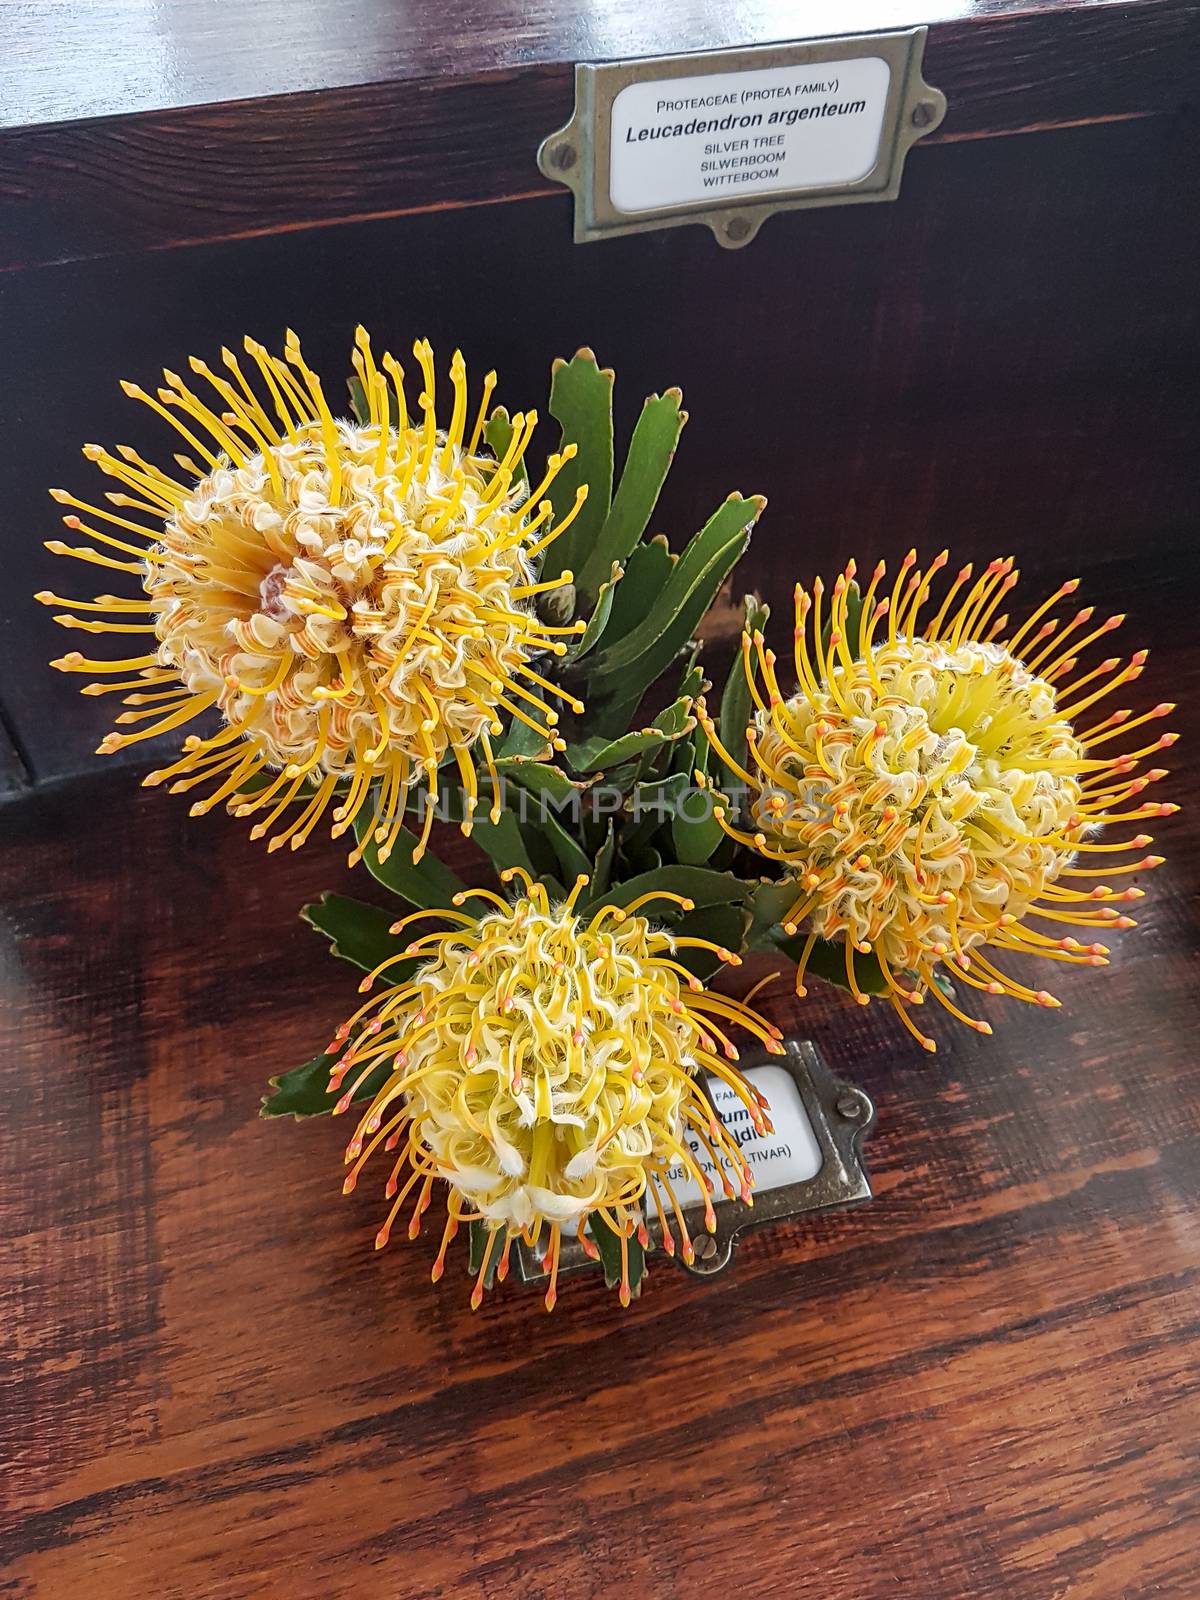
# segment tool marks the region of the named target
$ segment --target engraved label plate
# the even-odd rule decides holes
[[[687,1270],[706,1276],[728,1265],[737,1236],[746,1228],[811,1212],[847,1206],[870,1199],[871,1189],[858,1147],[875,1120],[872,1102],[863,1091],[834,1077],[810,1041],[786,1040],[784,1057],[746,1055],[741,1065],[747,1077],[769,1097],[773,1134],[756,1135],[740,1099],[719,1080],[709,1082],[718,1114],[741,1144],[756,1178],[753,1207],[725,1199],[718,1183],[712,1198],[717,1220],[717,1232],[708,1235],[703,1222],[703,1204],[699,1186],[677,1168],[668,1173],[696,1246],[696,1258]],[[547,1274],[539,1255],[522,1244],[517,1247],[517,1271],[524,1282],[540,1282]],[[576,1239],[567,1234],[561,1243],[560,1272],[590,1265]],[[653,1265],[665,1259],[657,1219],[647,1216]],[[706,1176],[712,1177],[712,1161],[697,1140],[688,1143]]]
[[[823,1164],[822,1151],[795,1078],[786,1068],[774,1064],[747,1068],[746,1077],[768,1098],[773,1132],[756,1134],[748,1110],[729,1085],[714,1077],[708,1080],[707,1091],[719,1117],[739,1144],[755,1178],[755,1198],[768,1191],[816,1177]],[[682,1208],[703,1207],[703,1198],[696,1179],[680,1163],[666,1173]],[[698,1167],[720,1193],[720,1178],[708,1151],[694,1132],[687,1137],[687,1145]]]
[[[544,142],[538,155],[542,173],[569,186],[575,195],[575,239],[580,241],[690,222],[707,223],[726,247],[746,244],[766,216],[783,209],[896,198],[905,156],[912,143],[941,123],[946,99],[921,79],[925,27],[906,32],[576,67],[576,110],[571,122]]]

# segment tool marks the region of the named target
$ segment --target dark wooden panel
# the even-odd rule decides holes
[[[253,1120],[264,1077],[306,1053],[353,1003],[354,979],[293,916],[319,886],[368,887],[315,845],[269,857],[224,817],[188,822],[184,805],[115,778],[65,787],[8,809],[1,869],[0,1066],[6,1112],[0,1155],[0,1307],[13,1356],[0,1379],[0,1455],[9,1466],[4,1591],[21,1596],[238,1596],[604,1600],[615,1593],[678,1600],[727,1591],[800,1600],[1047,1600],[1051,1596],[1193,1600],[1200,1491],[1195,1458],[1200,1350],[1200,1089],[1195,1068],[1200,850],[1186,811],[1157,840],[1168,858],[1108,971],[1066,973],[1059,1013],[990,1003],[993,1039],[938,1025],[939,1055],[924,1057],[882,1011],[827,992],[770,1006],[877,1099],[881,1127],[869,1150],[878,1198],[864,1210],[751,1235],[727,1275],[707,1286],[662,1266],[627,1314],[593,1282],[570,1281],[549,1319],[538,1298],[510,1285],[472,1318],[461,1263],[432,1287],[429,1241],[374,1253],[375,1194],[338,1198],[340,1137],[327,1121],[297,1129]],[[1114,562],[1091,573],[1093,598],[1155,623],[1146,701],[1167,688],[1182,704],[1178,799],[1200,781],[1200,675],[1191,605],[1200,569]]]
[[[589,342],[618,373],[618,423],[627,430],[644,393],[681,382],[691,417],[656,527],[682,539],[729,488],[766,492],[771,502],[736,582],[782,584],[829,562],[952,543],[967,556],[1013,551],[1027,569],[1141,550],[1152,564],[1194,538],[1200,495],[1192,458],[1200,356],[1193,268],[1200,253],[1194,129],[1186,120],[1155,119],[1036,137],[943,145],[911,165],[900,203],[775,218],[746,252],[724,252],[701,230],[678,230],[582,248],[571,245],[566,199],[423,217],[11,276],[0,281],[0,434],[7,446],[0,628],[2,694],[40,778],[89,767],[109,709],[42,665],[66,638],[27,597],[44,586],[71,595],[89,574],[40,548],[56,529],[47,484],[89,489],[94,472],[76,454],[84,440],[128,441],[156,453],[166,432],[118,393],[119,376],[142,380],[250,331],[269,341],[293,324],[327,373],[344,372],[353,324],[360,318],[399,350],[427,332],[446,359],[455,340],[479,369],[495,363],[507,402],[544,404],[549,359]]]
[[[1048,4],[1022,9],[1010,3],[939,7],[823,7],[817,19],[771,0],[729,9],[683,0],[674,5],[489,10],[486,24],[431,5],[312,8],[284,7],[285,17],[272,27],[273,7],[242,7],[243,27],[213,27],[209,8],[169,6],[165,47],[133,54],[107,8],[70,8],[58,41],[43,52],[77,87],[48,89],[29,40],[0,52],[16,80],[0,102],[13,122],[45,123],[0,135],[0,267],[12,268],[552,192],[534,163],[537,146],[570,112],[574,61],[768,41],[795,33],[934,20],[926,61],[928,79],[947,93],[951,110],[937,140],[1175,111],[1190,99],[1200,67],[1200,10],[1194,0],[1129,0],[1116,4]],[[94,112],[137,107],[138,116],[75,121],[89,105]],[[351,67],[358,31],[375,41]],[[178,57],[169,48],[171,22],[183,29]],[[187,107],[243,93],[255,100]],[[303,94],[273,94],[272,84],[309,89]],[[919,147],[912,165],[929,160]]]
[[[14,742],[11,731],[0,716],[0,801],[23,792],[29,785],[29,774],[22,756]]]
[[[102,6],[79,6],[71,0],[9,0],[0,21],[0,128],[71,122],[383,83],[469,77],[495,70],[703,50],[928,24],[991,25],[1011,17],[1040,12],[1059,20],[1067,12],[1104,11],[1121,26],[1135,10],[1150,23],[1139,45],[1124,54],[1147,54],[1163,43],[1161,13],[1191,14],[1190,0],[935,0],[812,0],[800,11],[786,0],[743,0],[735,7],[713,6],[710,0],[669,0],[652,7],[629,0],[597,5],[588,0],[498,0],[483,9],[467,0],[310,0],[303,8],[278,0],[214,11],[204,0],[164,0],[149,9],[139,0],[106,0]],[[1023,62],[1023,73],[1038,75],[1036,63]]]

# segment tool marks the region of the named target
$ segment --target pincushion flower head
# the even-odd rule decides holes
[[[155,395],[127,382],[122,387],[172,425],[188,448],[169,472],[126,447],[84,451],[119,488],[94,505],[52,490],[71,510],[63,521],[91,542],[77,547],[51,540],[51,551],[140,578],[145,598],[38,599],[71,608],[55,620],[85,632],[147,636],[148,650],[117,660],[89,660],[75,650],[53,663],[63,670],[110,676],[84,687],[84,694],[123,693],[128,707],[99,748],[105,754],[219,711],[225,725],[212,735],[187,737],[183,758],[145,781],[173,780],[174,790],[209,786],[195,813],[225,801],[241,815],[255,815],[254,836],[268,834],[291,807],[295,815],[270,843],[300,845],[333,802],[334,835],[349,829],[375,783],[376,835],[386,858],[418,782],[436,799],[442,759],[453,756],[465,791],[468,831],[478,792],[477,759],[495,777],[490,738],[515,717],[559,747],[553,685],[530,664],[535,655],[566,652],[562,638],[585,626],[547,627],[534,614],[533,596],[570,583],[571,573],[538,582],[538,559],[582,507],[586,486],[556,526],[545,491],[574,448],[550,457],[543,482],[529,489],[522,465],[537,413],[518,414],[497,460],[482,443],[495,375],[488,373],[471,422],[466,369],[458,351],[449,365],[449,422],[439,428],[437,375],[430,345],[417,343],[415,400],[399,363],[386,352],[378,362],[361,327],[352,354],[368,414],[362,424],[339,418],[290,332],[282,360],[248,338],[246,364],[224,349],[224,375],[194,357],[190,364],[208,399],[170,370]],[[434,814],[428,806],[422,849]]]
[[[1141,762],[1176,739],[1170,732],[1148,742],[1146,725],[1175,709],[1163,703],[1139,715],[1106,702],[1141,673],[1146,651],[1088,666],[1088,652],[1124,619],[1116,615],[1094,626],[1091,607],[1064,619],[1055,610],[1078,586],[1069,581],[1014,628],[997,612],[1018,579],[1011,559],[992,561],[974,581],[967,565],[937,602],[933,591],[946,551],[923,572],[910,551],[886,595],[882,561],[860,603],[852,563],[836,581],[823,624],[823,584],[795,590],[795,691],[786,695],[761,631],[743,638],[743,665],[755,700],[744,765],[725,747],[706,713],[708,735],[747,787],[747,804],[738,823],[723,805],[716,812],[730,835],[775,865],[790,893],[783,931],[804,938],[797,969],[797,991],[803,994],[806,965],[818,939],[843,945],[846,986],[867,1003],[855,954],[874,957],[886,996],[906,1026],[928,1050],[935,1044],[914,1025],[909,1010],[927,996],[982,1033],[991,1027],[963,1012],[946,982],[1049,1006],[1059,1001],[1005,970],[1009,954],[1034,955],[1058,962],[1104,965],[1108,950],[1094,935],[1133,923],[1116,905],[1143,893],[1120,882],[1163,858],[1139,853],[1153,840],[1135,826],[1178,809],[1142,798],[1162,769],[1137,774]],[[1094,834],[1106,825],[1135,824],[1133,837],[1099,841]]]
[[[672,1219],[686,1260],[695,1254],[669,1170],[686,1169],[704,1194],[706,1224],[715,1228],[710,1181],[688,1147],[689,1134],[699,1139],[730,1198],[750,1199],[751,1175],[738,1146],[714,1113],[698,1074],[715,1074],[741,1096],[757,1129],[767,1130],[763,1098],[732,1066],[738,1054],[726,1030],[740,1024],[778,1053],[780,1032],[736,1000],[706,990],[676,958],[682,947],[699,946],[736,965],[738,957],[705,941],[658,931],[638,912],[647,894],[624,908],[607,904],[575,914],[583,877],[563,903],[551,904],[544,886],[521,875],[527,890],[512,905],[486,889],[458,893],[454,904],[478,897],[491,904],[486,912],[415,912],[394,926],[398,932],[421,916],[444,916],[453,927],[415,938],[363,981],[367,991],[395,964],[421,958],[407,980],[384,989],[340,1028],[328,1052],[337,1054],[329,1085],[344,1113],[365,1080],[385,1062],[388,1070],[347,1147],[347,1193],[378,1146],[396,1155],[384,1192],[392,1204],[375,1243],[382,1248],[405,1205],[413,1238],[439,1178],[448,1184],[445,1226],[432,1277],[441,1277],[449,1244],[465,1220],[485,1224],[488,1238],[471,1303],[477,1307],[490,1273],[506,1274],[511,1245],[518,1237],[542,1253],[549,1272],[547,1310],[555,1303],[561,1237],[569,1228],[595,1256],[585,1225],[598,1218],[621,1242],[621,1300],[629,1300],[628,1242],[646,1239],[647,1207],[654,1205],[668,1253],[676,1251]]]

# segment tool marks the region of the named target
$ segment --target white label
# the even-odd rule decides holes
[[[611,116],[610,196],[613,206],[628,214],[703,201],[716,205],[800,189],[852,183],[867,176],[877,163],[891,71],[884,59],[872,56],[803,65],[654,80],[627,85],[614,99]]]
[[[730,1135],[737,1141],[755,1179],[755,1192],[763,1192],[815,1177],[823,1165],[822,1153],[795,1080],[787,1070],[774,1064],[747,1069],[745,1075],[768,1099],[773,1133],[756,1134],[745,1104],[728,1085],[715,1077],[708,1079],[707,1092]],[[694,1178],[679,1164],[666,1173],[682,1207],[702,1205],[704,1199]],[[696,1163],[714,1187],[713,1202],[722,1199],[721,1179],[708,1152],[695,1133],[690,1133],[686,1141]]]

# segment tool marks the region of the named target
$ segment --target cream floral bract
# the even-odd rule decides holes
[[[226,725],[210,738],[188,738],[183,759],[146,779],[183,789],[212,784],[197,813],[224,801],[255,818],[253,836],[268,834],[291,806],[300,809],[270,847],[301,844],[336,797],[334,836],[349,829],[377,779],[378,836],[385,860],[419,780],[437,797],[439,764],[452,752],[466,794],[467,829],[479,796],[474,753],[495,778],[490,738],[515,717],[558,748],[557,712],[542,696],[560,694],[529,662],[536,652],[561,654],[584,623],[555,628],[538,621],[531,597],[571,582],[570,572],[538,583],[534,563],[583,506],[586,486],[555,527],[545,491],[574,448],[550,457],[544,480],[530,491],[521,467],[537,413],[517,414],[507,449],[498,461],[481,444],[495,374],[488,373],[471,426],[465,365],[457,351],[450,365],[450,423],[438,430],[435,363],[427,341],[413,347],[421,383],[411,412],[402,369],[389,353],[376,365],[366,333],[359,329],[353,357],[370,416],[362,425],[337,418],[292,335],[280,360],[249,339],[250,378],[230,351],[223,351],[227,377],[194,359],[191,366],[217,395],[211,406],[171,371],[156,398],[130,383],[124,387],[174,426],[192,454],[178,456],[183,481],[127,449],[84,451],[121,489],[105,498],[117,511],[53,492],[101,527],[72,512],[63,520],[93,542],[80,549],[52,540],[51,550],[141,577],[147,599],[41,600],[74,608],[55,620],[86,632],[153,635],[153,652],[114,662],[92,661],[73,651],[54,664],[66,671],[115,673],[118,682],[88,684],[84,693],[125,692],[129,707],[99,748],[108,753],[217,709]],[[419,857],[434,813],[428,806]]]

